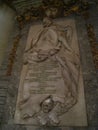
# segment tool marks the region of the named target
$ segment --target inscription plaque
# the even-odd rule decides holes
[[[57,125],[66,126],[86,126],[87,124],[86,112],[85,105],[84,94],[83,81],[80,63],[80,59],[79,52],[77,36],[75,24],[75,21],[72,19],[61,20],[53,22],[48,18],[43,19],[43,24],[33,25],[30,29],[30,30],[24,55],[24,65],[21,74],[18,96],[15,115],[15,123],[22,124],[45,125],[54,125],[59,126]]]

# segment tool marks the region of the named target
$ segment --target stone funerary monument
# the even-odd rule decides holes
[[[43,23],[33,25],[30,28],[24,55],[24,64],[22,68],[17,101],[15,116],[15,124],[26,124],[39,125],[72,126],[86,126],[87,124],[86,112],[84,96],[84,89],[83,80],[80,61],[80,55],[78,43],[77,33],[74,19],[66,19],[54,21],[47,17],[43,19]]]

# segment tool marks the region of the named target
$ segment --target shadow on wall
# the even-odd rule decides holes
[[[12,28],[14,24],[14,13],[10,8],[5,5],[1,5],[3,6],[0,6],[0,66],[3,60],[4,54],[4,53],[7,47],[8,40],[11,33]]]

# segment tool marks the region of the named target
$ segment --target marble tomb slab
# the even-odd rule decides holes
[[[24,56],[24,64],[21,73],[18,95],[16,107],[15,118],[14,117],[15,124],[22,124],[43,125],[67,126],[87,126],[87,120],[85,100],[83,78],[81,68],[78,41],[77,33],[74,19],[66,19],[60,20],[53,22],[46,19],[43,25],[41,24],[32,25],[29,32],[26,46]]]

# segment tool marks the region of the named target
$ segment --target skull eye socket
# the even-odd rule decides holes
[[[43,102],[42,101],[40,105],[43,112],[48,112],[52,110],[54,106],[54,103],[51,97],[46,98]]]

